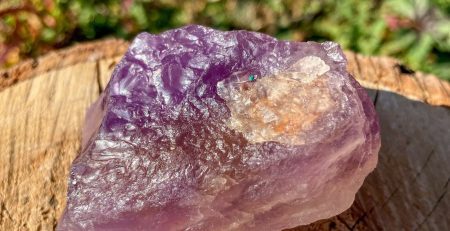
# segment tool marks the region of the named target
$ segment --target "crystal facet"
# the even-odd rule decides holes
[[[279,230],[309,223],[338,214],[349,207],[364,179],[375,167],[380,146],[379,127],[374,108],[367,94],[346,70],[346,60],[339,46],[331,41],[326,43],[280,41],[260,33],[241,31],[224,32],[200,26],[192,25],[155,35],[144,33],[138,35],[121,61],[114,70],[111,80],[99,99],[88,111],[83,134],[82,151],[72,164],[68,194],[67,206],[57,230]]]

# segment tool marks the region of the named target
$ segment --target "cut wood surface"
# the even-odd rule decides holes
[[[71,162],[79,152],[82,126],[86,109],[97,98],[108,82],[112,70],[129,45],[126,41],[112,39],[79,45],[63,50],[53,52],[36,60],[30,60],[7,70],[0,70],[0,230],[52,230],[56,225],[65,207],[68,175]],[[351,208],[338,216],[292,230],[450,230],[450,196],[448,192],[450,175],[450,109],[444,106],[450,106],[450,85],[434,76],[416,72],[405,71],[395,58],[367,57],[346,51],[349,62],[349,70],[363,86],[368,87],[381,121],[382,144],[378,167],[365,181]]]

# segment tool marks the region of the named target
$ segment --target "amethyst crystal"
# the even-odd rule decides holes
[[[346,60],[339,46],[332,42],[321,43],[280,41],[263,34],[244,31],[223,32],[200,26],[189,26],[156,35],[144,33],[137,36],[122,60],[117,66],[104,93],[88,112],[83,136],[82,151],[72,165],[66,209],[57,230],[276,230],[293,227],[336,215],[349,207],[364,179],[375,167],[380,144],[379,127],[374,108],[366,93],[346,70]]]

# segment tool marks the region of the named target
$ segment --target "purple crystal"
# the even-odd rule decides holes
[[[280,41],[263,34],[244,31],[223,32],[200,26],[188,26],[156,35],[144,33],[137,36],[122,60],[117,66],[104,93],[88,112],[83,134],[82,151],[72,165],[66,209],[57,230],[278,230],[309,223],[338,214],[348,208],[367,174],[375,168],[380,144],[378,121],[372,104],[365,92],[346,70],[346,60],[339,46],[332,42],[321,43]]]

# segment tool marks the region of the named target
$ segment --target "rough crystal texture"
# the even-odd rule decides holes
[[[72,164],[67,206],[57,230],[278,230],[309,223],[338,214],[349,207],[364,179],[375,167],[380,144],[379,127],[374,108],[366,93],[346,70],[346,60],[339,46],[331,41],[323,43],[279,41],[267,35],[244,31],[223,32],[200,26],[189,26],[156,35],[144,33],[137,36],[122,60],[117,66],[105,91],[88,112],[83,137],[81,153]]]

